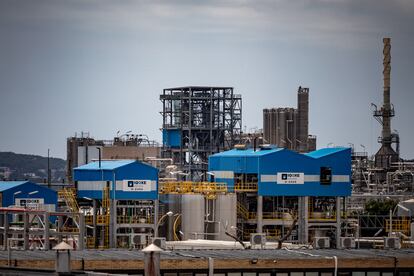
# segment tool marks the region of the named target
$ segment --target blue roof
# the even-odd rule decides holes
[[[109,160],[111,161],[106,160],[105,161],[101,161],[101,167],[99,167],[99,161],[89,163],[76,168],[74,169],[79,170],[113,170],[130,164],[136,162],[136,160]]]
[[[261,156],[274,153],[280,151],[284,150],[284,148],[261,149],[256,149],[256,151],[255,152],[253,148],[250,148],[246,149],[234,149],[218,153],[213,155],[213,156],[226,157],[224,156],[235,157],[254,156]]]
[[[14,188],[23,184],[27,183],[29,181],[0,181],[0,192],[2,192],[9,189]]]
[[[325,148],[321,149],[311,152],[304,154],[310,157],[317,158],[323,157],[328,155],[336,153],[342,151],[347,150],[350,148],[340,147],[335,147],[331,148]]]

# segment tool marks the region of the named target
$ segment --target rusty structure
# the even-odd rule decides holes
[[[232,148],[239,141],[241,132],[242,120],[242,102],[241,95],[234,93],[234,89],[229,87],[186,86],[188,87],[166,88],[160,96],[163,108],[161,113],[163,117],[162,132],[163,130],[163,139],[162,158],[172,158],[173,162],[188,180],[192,179],[199,180],[206,177],[208,165],[208,155]]]
[[[157,142],[153,140],[150,140],[146,134],[134,134],[129,131],[127,133],[119,135],[119,133],[111,140],[93,139],[88,132],[81,132],[80,137],[76,134],[72,137],[67,138],[67,160],[66,175],[68,184],[73,182],[73,169],[77,167],[99,159],[99,151],[101,151],[101,158],[105,160],[115,160],[128,159],[144,161],[150,158],[159,158],[161,154],[161,145]]]
[[[390,99],[390,88],[391,66],[391,38],[384,38],[383,41],[384,45],[383,52],[383,104],[379,110],[373,103],[374,109],[373,116],[378,120],[382,127],[382,135],[378,138],[378,142],[381,143],[381,147],[375,156],[375,165],[377,168],[388,169],[391,167],[391,163],[398,162],[399,160],[399,137],[397,133],[391,133],[391,118],[395,116],[395,111]],[[396,149],[392,149],[392,144],[396,144]]]
[[[298,101],[297,108],[279,108],[263,109],[263,133],[265,142],[276,145],[279,147],[291,149],[300,152],[308,152],[316,149],[316,137],[309,134],[309,88],[299,87],[297,93]]]
[[[89,133],[85,132],[81,132],[80,137],[76,134],[72,137],[67,138],[67,155],[66,178],[68,183],[73,183],[73,169],[81,165],[89,163],[92,159],[96,158],[98,152],[97,148],[101,148],[104,146],[104,142],[101,140],[96,140],[90,137]]]

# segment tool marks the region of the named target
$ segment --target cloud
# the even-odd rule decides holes
[[[74,1],[39,1],[31,2],[11,0],[2,2],[0,9],[1,21],[11,20],[29,24],[33,22],[47,22],[51,24],[60,24],[88,32],[123,32],[127,33],[142,32],[167,33],[171,35],[200,35],[204,34],[237,37],[243,36],[246,40],[275,40],[284,41],[291,40],[319,45],[334,43],[341,47],[354,44],[363,44],[365,36],[380,33],[392,33],[398,30],[400,34],[408,37],[413,34],[412,28],[414,21],[413,17],[414,7],[413,1],[403,0],[394,1],[380,0],[361,1],[357,0],[336,0],[272,1],[268,0],[258,1],[174,1],[114,1],[104,0]]]

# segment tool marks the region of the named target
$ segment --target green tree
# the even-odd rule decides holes
[[[386,200],[378,199],[371,199],[365,204],[365,208],[366,212],[370,215],[388,215],[390,210],[394,209],[398,203],[399,202],[391,199],[384,199]]]

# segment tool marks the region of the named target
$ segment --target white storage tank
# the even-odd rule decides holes
[[[225,234],[225,228],[227,225],[227,231],[231,233],[235,232],[231,228],[231,226],[237,226],[237,198],[236,194],[227,194],[225,195],[217,195],[215,210],[216,211],[215,216],[216,223],[215,224],[215,231],[218,235],[214,236],[216,240],[226,240],[233,241],[233,239]]]
[[[184,240],[197,238],[199,239],[203,239],[205,214],[205,200],[203,195],[189,194],[191,195],[182,195],[181,201],[182,215],[182,231],[184,234]]]

